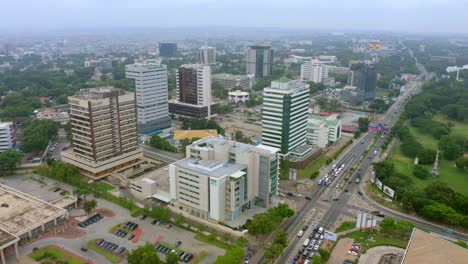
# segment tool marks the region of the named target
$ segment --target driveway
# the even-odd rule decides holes
[[[361,264],[370,264],[379,263],[380,260],[383,255],[392,254],[400,254],[404,255],[405,251],[405,249],[395,247],[391,246],[377,246],[379,247],[374,247],[367,250],[365,254],[361,255],[359,262]]]

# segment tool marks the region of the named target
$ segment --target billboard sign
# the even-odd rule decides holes
[[[394,198],[395,191],[387,186],[384,186],[383,188],[383,192],[392,198]]]
[[[382,190],[383,185],[381,181],[378,179],[376,179],[375,183],[377,187],[381,190]]]
[[[375,171],[372,171],[371,175],[370,176],[370,181],[373,183],[375,183]]]
[[[326,230],[324,234],[324,238],[332,241],[336,241],[337,240],[337,236],[336,234]]]

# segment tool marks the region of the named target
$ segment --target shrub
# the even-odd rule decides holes
[[[415,165],[413,169],[413,175],[418,178],[421,179],[425,179],[429,177],[430,175],[430,173],[423,167],[419,165]]]

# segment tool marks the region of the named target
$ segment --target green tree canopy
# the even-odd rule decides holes
[[[131,252],[128,256],[128,263],[131,264],[160,264],[161,262],[159,258],[158,253],[155,248],[154,246],[149,243],[147,243],[144,245],[139,247]]]

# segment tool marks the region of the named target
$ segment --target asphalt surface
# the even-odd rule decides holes
[[[142,148],[144,156],[146,156],[167,163],[173,163],[178,161],[184,158],[185,157],[181,154],[164,151],[157,149],[154,148],[147,145],[140,144],[141,149]]]

